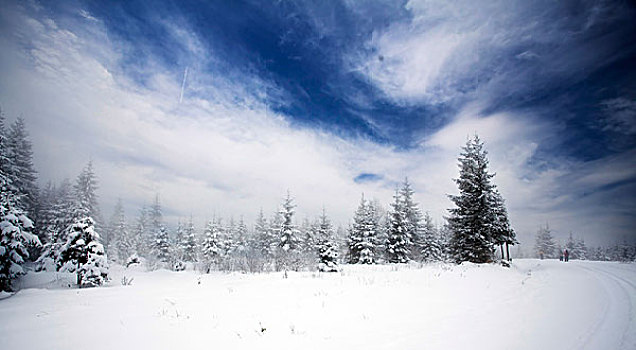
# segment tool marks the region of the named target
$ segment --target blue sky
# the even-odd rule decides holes
[[[191,213],[202,219],[215,214],[254,217],[260,208],[272,213],[288,188],[297,196],[299,216],[314,217],[324,204],[337,222],[347,225],[362,192],[387,204],[396,183],[408,175],[413,183],[421,206],[440,222],[450,204],[445,194],[453,193],[457,153],[469,134],[479,133],[489,150],[496,181],[506,199],[513,223],[523,240],[530,241],[538,226],[549,222],[561,239],[571,231],[594,244],[636,239],[636,68],[636,8],[629,1],[410,1],[128,1],[4,2],[0,23],[0,44],[7,49],[0,53],[0,104],[9,118],[22,114],[31,128],[40,177],[57,181],[75,175],[90,157],[101,173],[103,208],[108,213],[117,197],[123,197],[131,212],[160,192],[171,220]]]

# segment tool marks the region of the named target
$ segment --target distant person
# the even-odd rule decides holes
[[[559,260],[562,261],[564,260],[564,255],[562,250],[560,253]]]
[[[567,262],[569,261],[569,253],[567,249],[565,249],[563,254],[564,256],[564,261]]]

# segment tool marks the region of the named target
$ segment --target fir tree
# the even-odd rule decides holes
[[[318,260],[319,258],[318,269],[322,272],[338,272],[338,261],[337,263],[338,255],[334,240],[334,234],[332,225],[327,216],[324,208],[319,220],[317,227],[318,229],[316,233],[317,246]]]
[[[455,261],[459,263],[466,261],[481,263],[492,261],[494,257],[495,231],[496,225],[495,186],[490,182],[494,175],[488,172],[488,163],[487,154],[479,137],[475,135],[474,139],[469,139],[464,147],[463,151],[458,159],[460,171],[459,178],[455,180],[460,191],[460,195],[448,195],[457,207],[449,209],[450,215],[448,219],[449,226],[453,233],[450,243]]]
[[[153,249],[155,256],[160,262],[167,263],[171,261],[171,246],[169,238],[169,234],[165,226],[161,224],[157,232],[154,243]]]
[[[349,263],[372,264],[376,262],[376,249],[378,229],[378,221],[375,206],[365,200],[363,194],[360,204],[354,216],[354,221],[349,231],[349,239],[348,243],[349,249]]]
[[[290,268],[297,268],[298,263],[299,233],[293,221],[293,216],[295,212],[295,205],[293,204],[293,200],[288,190],[287,196],[284,201],[279,212],[280,224],[277,231],[277,235],[279,240],[278,245],[278,267],[286,271]]]
[[[416,258],[420,251],[422,223],[422,214],[416,202],[415,204],[413,197],[414,191],[406,177],[399,192],[401,203],[401,208],[405,219],[406,229],[407,247],[409,251],[409,256],[411,259]]]
[[[219,267],[225,254],[224,239],[220,221],[214,220],[209,221],[204,231],[204,234],[202,246],[202,258],[206,268],[206,274],[210,271],[213,266]]]
[[[28,137],[28,133],[23,119],[18,117],[11,126],[6,135],[6,151],[4,152],[8,162],[7,161],[8,168],[4,171],[10,182],[9,185],[18,196],[16,197],[18,202],[16,205],[30,215],[35,214],[38,190],[36,185],[37,175],[33,163],[33,156],[32,145]]]
[[[421,252],[421,257],[422,261],[426,262],[443,261],[443,253],[442,248],[440,242],[439,236],[430,216],[428,212],[424,216],[424,222],[422,226],[420,242]]]
[[[509,221],[507,211],[504,200],[498,190],[494,189],[492,196],[492,200],[494,211],[493,210],[494,220],[493,233],[494,243],[500,246],[502,259],[504,259],[504,244],[506,248],[506,256],[507,260],[510,260],[509,245],[514,245],[518,243],[516,239],[516,233],[512,228]]]
[[[99,242],[99,235],[95,232],[93,219],[89,217],[85,217],[76,220],[69,228],[66,236],[68,240],[61,248],[59,263],[61,271],[75,272],[77,277],[77,285],[85,287],[99,286],[108,280],[108,267],[106,255],[102,246]]]
[[[403,201],[397,189],[394,195],[394,201],[391,205],[391,210],[388,216],[386,250],[387,258],[390,263],[407,263],[410,259],[410,248],[411,244],[409,236],[409,230],[412,228],[407,219]]]
[[[13,280],[24,273],[23,265],[25,261],[29,256],[27,249],[28,245],[40,245],[39,239],[31,233],[33,226],[32,222],[22,210],[18,206],[19,201],[15,194],[9,190],[8,177],[0,170],[0,291],[9,291]]]
[[[295,207],[289,191],[286,198],[283,203],[279,213],[282,221],[278,231],[279,235],[279,246],[282,251],[286,253],[297,249],[299,244],[298,234],[298,230],[293,222],[293,216],[295,212]]]
[[[555,249],[556,245],[548,225],[547,224],[545,228],[541,227],[537,233],[536,237],[535,246],[535,251],[538,257],[542,259],[545,258],[551,258],[555,257]]]

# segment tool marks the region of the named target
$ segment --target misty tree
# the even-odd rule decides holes
[[[5,170],[5,175],[9,179],[8,188],[18,194],[17,199],[17,205],[29,215],[35,215],[36,210],[38,189],[36,184],[37,176],[33,162],[33,156],[32,145],[29,139],[25,124],[23,118],[17,118],[6,132],[4,144]]]
[[[583,239],[575,239],[572,233],[570,233],[567,241],[565,247],[568,250],[570,259],[586,260],[587,256],[587,248],[585,244]]]
[[[182,245],[181,247],[182,251],[183,260],[189,262],[197,262],[197,246],[196,231],[191,217],[184,231]]]
[[[135,244],[135,252],[140,255],[145,257],[149,256],[149,251],[152,244],[152,235],[150,232],[150,223],[149,212],[148,207],[144,206],[139,209],[139,213],[137,217],[136,224],[133,231],[133,241]]]
[[[452,232],[450,246],[455,261],[459,263],[466,261],[477,263],[491,262],[494,258],[494,246],[499,243],[497,234],[498,226],[497,218],[500,213],[497,204],[497,196],[496,187],[491,180],[495,175],[488,172],[488,164],[487,153],[482,142],[476,134],[473,139],[469,139],[464,147],[458,159],[460,171],[459,176],[455,181],[459,189],[459,195],[448,195],[455,207],[449,210],[448,225]]]
[[[540,227],[538,231],[536,236],[535,245],[534,249],[537,256],[542,259],[547,258],[552,258],[556,256],[556,246],[555,242],[548,225],[544,227]]]
[[[254,228],[255,242],[254,240],[255,250],[258,251],[265,261],[273,262],[276,252],[276,248],[277,244],[275,234],[274,236],[274,231],[268,222],[261,207],[259,214],[256,220]]]
[[[96,192],[98,188],[98,183],[96,175],[94,171],[92,161],[89,161],[87,165],[82,169],[75,182],[74,188],[76,199],[76,204],[74,207],[73,221],[75,222],[79,219],[89,217],[93,220],[93,224],[97,226],[99,217],[101,218]]]
[[[112,238],[111,239],[111,245],[114,249],[120,262],[124,263],[131,257],[137,254],[136,248],[137,244],[135,235],[129,230],[127,226],[124,208],[121,199],[118,199],[112,216],[110,225]]]
[[[41,226],[41,230],[46,234],[47,238],[46,242],[43,247],[41,254],[36,263],[36,270],[57,270],[57,264],[58,254],[62,245],[66,243],[66,238],[65,233],[67,229],[73,222],[75,215],[76,200],[74,190],[69,179],[64,179],[59,186],[49,188],[52,192],[45,206],[41,206],[41,210],[44,226]]]

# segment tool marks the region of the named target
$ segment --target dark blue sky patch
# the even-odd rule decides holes
[[[383,176],[378,174],[368,173],[361,173],[353,179],[355,183],[360,183],[375,182],[379,181],[383,179]]]
[[[616,7],[625,13],[607,12],[588,29],[589,13],[578,4],[566,2],[552,8],[553,12],[535,11],[530,16],[547,16],[554,19],[554,27],[537,29],[537,36],[564,33],[562,42],[525,37],[477,54],[483,56],[471,74],[446,83],[457,93],[442,103],[418,102],[409,105],[393,100],[364,77],[349,70],[346,60],[351,53],[374,56],[366,45],[374,34],[398,23],[412,23],[412,15],[405,2],[371,3],[348,7],[339,2],[291,1],[272,2],[254,1],[132,1],[85,2],[90,13],[104,22],[111,37],[122,43],[121,69],[130,77],[142,85],[147,84],[148,65],[155,62],[180,76],[186,66],[213,73],[221,72],[234,81],[240,80],[241,75],[254,75],[279,90],[254,91],[272,110],[285,116],[293,125],[321,129],[346,137],[361,137],[402,149],[414,148],[419,141],[443,127],[474,97],[483,102],[483,115],[501,111],[520,111],[554,123],[559,130],[539,151],[538,157],[556,155],[589,161],[636,146],[636,142],[623,138],[616,143],[617,135],[600,127],[598,121],[604,99],[625,96],[632,99],[636,94],[636,25],[629,13],[636,13],[632,5],[626,4]],[[167,22],[194,32],[214,59],[193,63],[186,47],[166,29]]]

